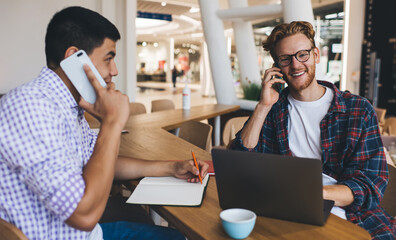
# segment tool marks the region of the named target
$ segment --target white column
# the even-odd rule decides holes
[[[358,77],[360,73],[360,69],[362,49],[361,44],[363,41],[364,36],[365,6],[365,1],[357,1],[345,0],[344,5],[344,11],[345,13],[344,18],[343,43],[343,51],[342,58],[343,66],[341,79],[340,84],[340,90],[348,90],[355,94],[359,94],[359,81]]]
[[[228,56],[231,56],[232,50],[232,38],[231,36],[227,36],[227,52]]]
[[[283,12],[284,22],[289,23],[293,21],[305,21],[310,22],[314,27],[314,20],[312,7],[311,0],[282,0],[282,6]]]
[[[205,39],[208,44],[208,48],[209,58],[215,90],[217,102],[221,104],[233,104],[236,98],[233,83],[230,60],[227,53],[223,22],[216,16],[216,13],[219,9],[219,4],[218,0],[199,0],[201,16]]]
[[[202,95],[206,97],[210,96],[210,97],[215,95],[214,92],[213,80],[212,77],[208,54],[208,48],[206,42],[203,42],[201,46],[200,69],[200,83],[201,87]]]
[[[125,56],[126,62],[125,66],[126,70],[126,93],[128,96],[130,101],[132,102],[136,101],[137,78],[136,65],[137,50],[136,33],[135,21],[136,19],[137,4],[136,0],[126,0],[126,32],[125,30],[126,58]]]
[[[255,45],[253,30],[252,25],[250,21],[233,21],[232,25],[233,25],[235,40],[237,56],[238,56],[239,67],[241,76],[241,80],[242,84],[247,84],[248,81],[260,84],[261,82],[260,72],[257,59],[257,53]],[[229,0],[230,8],[241,8],[248,7],[248,3],[247,0]]]
[[[172,82],[172,70],[174,67],[174,38],[169,38],[168,45],[167,51],[168,49],[167,58],[167,63],[168,67],[166,73],[166,81],[168,82]]]

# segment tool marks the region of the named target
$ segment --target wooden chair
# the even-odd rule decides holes
[[[129,103],[130,111],[130,115],[134,115],[147,113],[146,109],[144,104],[137,102],[131,102]]]
[[[156,100],[152,100],[151,103],[151,112],[163,111],[166,110],[175,109],[175,106],[173,101],[169,99],[160,99]],[[179,135],[179,133],[180,129],[178,128],[174,129],[167,131],[177,136]]]
[[[386,210],[386,212],[393,216],[396,216],[396,168],[390,165],[388,165],[389,175],[389,181],[383,198],[381,202],[381,206]]]
[[[96,125],[100,125],[99,119],[98,121],[94,116],[93,116],[87,112],[84,112],[84,116],[89,125],[93,125],[92,124]]]
[[[396,117],[390,117],[385,119],[384,130],[388,135],[392,136],[396,136]]]
[[[386,112],[387,110],[382,108],[378,108],[374,107],[374,109],[376,113],[378,119],[378,123],[380,128],[380,132],[381,134],[385,131],[384,127],[385,123],[385,118]]]
[[[28,239],[20,229],[19,229],[14,225],[0,218],[0,239],[9,240],[28,240]]]
[[[374,109],[376,113],[379,123],[384,123],[385,121],[385,117],[387,110],[388,109],[378,108],[374,107]]]
[[[164,110],[175,109],[175,106],[172,100],[168,99],[157,99],[159,100],[155,100],[151,101],[151,112],[163,111]]]
[[[235,117],[228,120],[225,125],[223,131],[222,137],[224,145],[227,146],[228,146],[229,142],[235,138],[235,134],[242,128],[249,117],[247,116],[243,116],[245,117]]]
[[[211,147],[212,131],[213,129],[211,125],[196,121],[190,121],[183,123],[180,128],[179,137],[203,149],[207,151],[211,151]]]

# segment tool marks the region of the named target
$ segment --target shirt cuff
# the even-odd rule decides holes
[[[346,181],[340,182],[337,184],[343,184],[347,186],[351,189],[354,196],[354,200],[352,204],[348,206],[344,207],[347,209],[353,212],[361,211],[360,210],[365,200],[365,194],[363,189],[359,184],[352,180],[348,180]]]
[[[67,180],[52,196],[47,204],[48,208],[63,221],[69,218],[75,210],[83,195],[85,190],[85,183],[81,175],[75,174],[70,176]]]
[[[231,149],[243,151],[255,152],[259,152],[257,150],[257,146],[253,148],[248,148],[244,146],[241,136],[241,132],[242,131],[238,132],[234,141],[231,147]]]

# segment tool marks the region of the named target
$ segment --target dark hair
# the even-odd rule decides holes
[[[68,7],[56,13],[53,17],[48,25],[45,40],[45,49],[47,64],[48,67],[52,69],[59,67],[60,61],[63,60],[65,52],[71,45],[81,49],[85,50],[88,55],[91,54],[94,49],[101,46],[106,38],[116,41],[120,39],[120,34],[116,27],[108,20],[96,12],[80,7]]]
[[[263,41],[263,48],[267,51],[269,51],[273,59],[275,60],[277,56],[275,54],[275,47],[278,42],[283,39],[289,36],[300,33],[304,34],[310,41],[311,43],[311,47],[315,47],[315,41],[314,39],[315,35],[315,31],[314,31],[312,26],[309,22],[301,21],[294,21],[290,23],[285,23],[277,25],[273,30],[267,40]]]

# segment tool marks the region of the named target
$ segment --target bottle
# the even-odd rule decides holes
[[[187,82],[186,81],[185,86],[182,92],[182,97],[183,95],[182,102],[182,108],[185,110],[189,110],[190,108],[190,99],[191,91],[189,87],[188,86]]]

